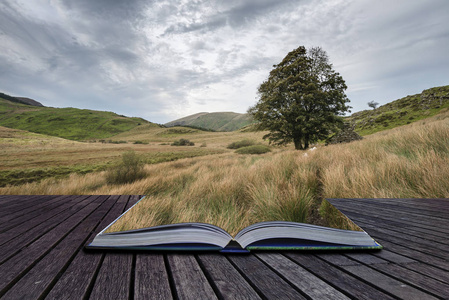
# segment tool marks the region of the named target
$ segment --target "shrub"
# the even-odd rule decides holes
[[[239,154],[262,154],[264,153],[271,152],[271,151],[270,147],[263,145],[253,145],[251,146],[243,147],[236,150],[235,152]]]
[[[232,143],[227,146],[228,149],[237,149],[241,148],[255,145],[255,142],[252,140],[245,139],[240,141],[234,142]]]
[[[171,144],[171,146],[194,146],[194,143],[190,141],[187,139],[181,139],[177,141],[176,141]]]
[[[140,157],[133,151],[128,151],[130,152],[125,152],[122,156],[122,160],[120,164],[108,171],[106,175],[106,181],[110,184],[121,184],[130,183],[143,178],[147,175],[143,169],[144,164]]]
[[[148,142],[140,141],[142,140],[138,140],[133,143],[135,144],[148,144]]]

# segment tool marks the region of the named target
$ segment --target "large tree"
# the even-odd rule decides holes
[[[347,87],[341,75],[334,71],[325,51],[318,47],[307,50],[301,46],[290,52],[278,65],[274,65],[267,80],[262,83],[258,90],[259,99],[255,106],[249,108],[248,112],[258,123],[259,129],[271,131],[263,138],[269,139],[270,143],[282,145],[293,141],[296,149],[307,149],[311,143],[325,138],[343,123],[341,116],[351,108],[345,104],[349,101],[345,93]]]

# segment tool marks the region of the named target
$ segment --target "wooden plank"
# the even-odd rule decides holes
[[[16,253],[42,236],[75,213],[69,209],[75,205],[81,200],[86,198],[85,196],[79,197],[72,197],[73,201],[67,201],[66,204],[52,211],[55,215],[39,224],[41,218],[35,218],[29,222],[24,223],[22,226],[18,226],[18,232],[25,232],[22,234],[18,234],[14,235],[16,230],[10,230],[0,234],[0,238],[8,242],[2,245],[2,250],[0,253],[0,262],[3,262]],[[83,201],[84,206],[88,205],[88,201]],[[42,219],[49,217],[46,213],[42,218]],[[79,207],[80,210],[83,207]],[[62,212],[58,211],[62,210]]]
[[[7,209],[8,208],[16,205],[20,206],[20,204],[36,197],[36,195],[0,195],[1,199],[0,200],[0,205],[3,209]]]
[[[417,236],[422,236],[430,240],[446,244],[447,233],[442,232],[438,231],[431,225],[421,224],[417,224],[410,222],[405,222],[400,220],[394,219],[387,219],[386,217],[382,218],[378,217],[374,218],[367,211],[360,213],[351,210],[350,214],[352,220],[357,222],[357,224],[361,223],[361,222],[376,226],[380,228],[385,228],[394,231],[399,232],[403,232],[407,231],[407,233]],[[393,216],[389,216],[390,218]]]
[[[412,300],[414,299],[419,300],[426,299],[428,300],[437,299],[429,294],[421,291],[414,287],[399,280],[395,278],[390,277],[364,265],[358,265],[356,266],[344,266],[343,268],[355,276],[364,280],[364,281],[376,286],[376,287],[389,293],[399,298]]]
[[[69,196],[62,196],[60,197],[56,197],[52,199],[47,200],[44,205],[32,211],[19,215],[15,215],[13,214],[9,215],[10,219],[6,221],[8,223],[1,225],[3,229],[2,232],[9,231],[14,233],[12,234],[19,234],[24,231],[20,231],[21,225],[26,224],[36,218],[43,219],[47,219],[53,216],[54,214],[51,210],[56,209],[62,206],[72,198],[74,197]]]
[[[37,199],[38,198],[42,198],[42,196],[36,195],[4,195],[2,196],[6,198],[1,202],[1,206],[5,209],[10,208],[15,206],[18,207],[23,207],[23,203],[26,202]]]
[[[104,260],[101,266],[94,284],[91,296],[94,299],[109,299],[113,298],[122,299],[127,299],[131,293],[131,275],[133,260],[133,256],[128,253],[111,253],[105,252]],[[129,196],[121,195],[116,204],[121,205],[122,211],[124,211],[136,202],[131,201]]]
[[[208,276],[218,292],[220,299],[261,299],[257,293],[248,283],[245,279],[232,265],[226,258],[224,255],[218,254],[200,254],[198,257],[200,264],[207,275]]]
[[[80,250],[88,236],[112,205],[112,203],[105,201],[108,197],[101,196],[101,205],[91,213],[82,221],[38,262],[12,287],[8,291],[4,296],[8,299],[36,299],[45,295],[50,288],[60,272],[69,264],[77,251]]]
[[[420,228],[427,229],[433,231],[432,234],[441,236],[441,234],[448,234],[449,230],[443,225],[448,221],[441,219],[436,220],[431,218],[420,218],[412,216],[409,214],[398,212],[385,211],[381,210],[372,211],[366,208],[349,205],[340,205],[339,208],[340,211],[352,219],[362,218],[371,220],[371,222],[383,223],[383,222],[391,224],[400,223],[406,227]]]
[[[345,272],[339,267],[334,266],[325,261],[322,260],[312,254],[296,253],[290,252],[285,255],[312,273],[338,290],[354,299],[394,299],[393,297],[363,281],[360,280],[356,277],[350,275]]]
[[[193,255],[172,254],[168,254],[167,257],[171,274],[175,287],[175,296],[179,299],[189,299],[193,300],[200,299],[218,299],[213,289],[209,283],[205,275],[202,271],[198,263]]]
[[[0,235],[0,245],[10,241],[12,238],[16,238],[22,235],[28,233],[32,229],[50,219],[54,218],[58,214],[62,212],[75,204],[77,198],[81,198],[82,196],[75,197],[73,196],[64,196],[63,200],[59,205],[55,205],[52,207],[47,207],[43,208],[43,211],[38,210],[29,214],[25,216],[8,223],[8,225],[0,225],[3,229]]]
[[[449,284],[441,282],[415,271],[413,271],[402,266],[396,264],[386,263],[379,263],[381,264],[370,265],[370,267],[387,275],[392,276],[403,282],[410,285],[421,289],[426,291],[426,293],[431,294],[436,297],[447,298],[449,297]],[[360,260],[361,257],[355,256],[351,256],[355,259],[363,263],[365,263],[364,259]],[[415,263],[416,265],[420,263]],[[446,279],[449,279],[447,276]]]
[[[449,233],[449,228],[446,227],[447,221],[447,217],[435,217],[433,216],[420,214],[420,211],[416,209],[410,209],[407,207],[399,207],[395,209],[388,209],[380,205],[378,206],[368,205],[359,201],[354,200],[354,203],[346,203],[346,204],[338,202],[334,206],[345,214],[345,211],[363,213],[369,211],[371,216],[374,218],[385,218],[393,220],[399,220],[404,223],[413,225],[417,226],[424,225],[429,225],[436,226],[434,229],[441,232]]]
[[[416,251],[418,251],[432,255],[444,259],[448,257],[446,249],[448,248],[443,245],[435,243],[431,243],[415,237],[402,235],[390,231],[378,229],[374,226],[364,225],[365,230],[369,230],[369,234],[373,236],[380,236],[391,241],[393,241],[406,247],[409,247]]]
[[[171,299],[173,298],[170,287],[169,280],[163,255],[159,254],[137,254],[136,261],[134,295],[134,300],[145,300],[150,299],[159,300]]]
[[[53,200],[56,196],[50,196],[40,197],[36,197],[31,200],[27,201],[27,205],[24,205],[24,203],[17,203],[14,207],[4,208],[2,210],[2,214],[0,217],[0,224],[4,226],[4,224],[9,222],[9,221],[26,214],[51,204],[51,200]]]
[[[363,203],[369,202],[373,202],[377,204],[397,205],[397,206],[410,208],[422,210],[427,210],[433,212],[440,212],[444,211],[449,212],[449,199],[445,199],[441,198],[440,199],[418,198],[372,198],[364,199],[350,198],[345,199],[335,199],[336,202],[344,202],[350,200],[363,201]]]
[[[259,253],[255,255],[263,260],[268,265],[286,280],[289,282],[309,297],[313,299],[349,299],[349,298],[322,280],[294,262],[278,253]]]
[[[229,255],[228,257],[234,265],[246,278],[259,294],[263,295],[267,299],[306,299],[306,297],[299,292],[262,262],[253,255]]]
[[[50,292],[47,296],[48,299],[67,299],[71,298],[78,299],[82,299],[89,293],[95,279],[96,274],[104,257],[104,251],[90,251],[88,252],[81,248],[73,261],[55,284]],[[89,240],[118,217],[124,211],[124,202],[117,203],[119,196],[109,196],[106,201],[113,205],[111,209],[106,213],[103,219],[91,234],[87,240]]]
[[[132,260],[133,256],[127,253],[110,253],[105,258],[103,262],[99,273],[96,279],[92,293],[90,296],[91,299],[129,299],[130,292]]]
[[[412,245],[407,244],[407,246],[400,244],[394,238],[393,241],[386,239],[389,237],[372,236],[377,240],[387,249],[393,252],[410,258],[416,261],[422,262],[440,269],[445,270],[449,270],[449,262],[445,259],[433,256],[423,252],[415,250]]]
[[[98,197],[93,201],[87,197],[82,202],[87,201],[89,204],[71,216],[37,240],[9,259],[0,266],[0,274],[3,274],[0,278],[0,295],[23,274],[48,252],[89,214],[97,208],[105,199]]]

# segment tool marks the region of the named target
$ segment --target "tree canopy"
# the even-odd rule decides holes
[[[248,112],[258,123],[259,129],[270,131],[263,139],[269,139],[270,143],[281,145],[294,142],[296,149],[307,149],[311,143],[325,138],[343,123],[341,116],[351,108],[345,104],[350,101],[344,93],[347,87],[341,75],[334,71],[325,51],[318,47],[307,50],[301,46],[290,52],[278,65],[274,65],[267,80],[260,85],[258,91],[259,99],[255,106],[249,108]]]

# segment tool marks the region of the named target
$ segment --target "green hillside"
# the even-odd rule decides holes
[[[37,107],[13,102],[0,98],[0,126],[18,129],[75,140],[104,139],[129,130],[141,125],[151,123],[141,118],[132,118],[118,115],[111,112],[97,111],[84,109],[66,108]]]
[[[366,110],[355,113],[345,119],[355,125],[355,131],[362,135],[366,135],[404,125],[433,116],[449,108],[449,86],[443,86],[441,87],[436,87],[424,90],[421,94],[410,95],[400,99],[396,100],[372,110]]]
[[[252,118],[246,114],[242,114],[231,112],[226,112],[204,113],[204,112],[182,118],[165,124],[165,126],[171,127],[172,126],[192,126],[211,130],[220,131],[234,131],[246,126],[253,122]]]

